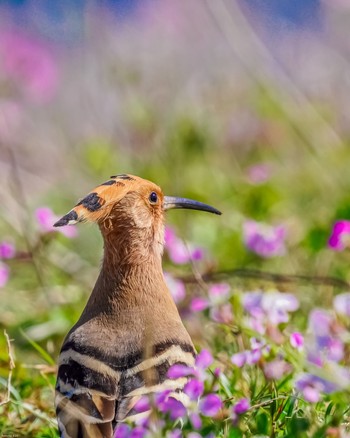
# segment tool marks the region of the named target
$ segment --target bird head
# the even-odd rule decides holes
[[[185,198],[165,196],[160,187],[153,183],[136,176],[124,174],[111,176],[111,179],[98,186],[78,202],[74,208],[53,225],[56,227],[75,224],[79,222],[94,222],[98,224],[107,243],[119,236],[119,242],[113,245],[120,246],[122,240],[124,245],[129,247],[139,240],[155,242],[163,246],[164,236],[164,214],[166,210],[178,208],[200,210],[217,214],[221,214],[218,210],[206,204]]]
[[[206,204],[185,198],[168,196],[164,196],[161,188],[152,182],[148,181],[136,176],[124,174],[111,176],[111,179],[98,186],[78,202],[75,207],[53,225],[56,227],[75,224],[79,222],[93,222],[97,223],[101,226],[106,221],[111,222],[116,221],[120,222],[125,221],[125,225],[132,225],[138,228],[147,228],[152,226],[154,222],[162,221],[165,211],[171,209],[189,209],[205,211],[220,215],[220,211]]]

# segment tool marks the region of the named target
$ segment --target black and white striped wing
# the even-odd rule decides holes
[[[56,389],[56,407],[58,423],[62,438],[112,437],[115,424],[129,418],[131,420],[140,415],[134,408],[138,400],[143,396],[167,390],[171,391],[171,396],[183,401],[184,395],[181,391],[188,380],[184,377],[175,380],[167,378],[167,373],[170,367],[175,364],[194,365],[195,352],[191,344],[176,344],[171,341],[154,346],[152,357],[143,358],[141,352],[133,354],[123,358],[104,358],[99,349],[82,347],[68,341],[63,348],[59,360],[59,365]]]
[[[72,348],[68,348],[60,353],[55,403],[59,427],[62,438],[108,437],[112,436],[118,390],[121,373],[90,355],[79,352]]]

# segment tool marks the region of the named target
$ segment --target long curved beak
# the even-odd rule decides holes
[[[175,209],[186,209],[201,210],[219,215],[223,214],[220,211],[209,205],[196,201],[185,198],[166,196],[164,196],[164,201],[163,206],[164,210]]]

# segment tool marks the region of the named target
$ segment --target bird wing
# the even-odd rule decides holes
[[[55,401],[58,423],[62,438],[112,437],[113,433],[113,424],[117,402],[120,373],[89,354],[85,354],[68,347],[70,343],[60,354]]]
[[[112,437],[114,428],[117,422],[128,420],[134,420],[144,414],[137,411],[134,406],[142,396],[167,391],[175,398],[179,398],[181,390],[187,382],[187,378],[170,379],[167,375],[169,368],[176,363],[193,367],[195,353],[192,345],[172,340],[152,346],[152,353],[151,357],[146,357],[142,351],[118,359],[114,358],[104,358],[99,349],[79,345],[72,340],[65,343],[60,354],[55,401],[59,428],[62,438]]]

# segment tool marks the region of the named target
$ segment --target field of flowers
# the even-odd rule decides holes
[[[2,182],[0,189],[0,437],[58,437],[53,402],[57,356],[64,337],[79,316],[97,277],[103,245],[97,228],[85,224],[54,229],[52,224],[93,188],[118,172],[135,174],[158,183],[167,195],[187,197],[208,203],[224,213],[220,217],[187,211],[168,213],[165,240],[164,273],[171,292],[199,353],[195,369],[173,366],[168,377],[191,376],[185,390],[192,402],[188,408],[161,393],[153,399],[142,399],[136,408],[141,412],[152,408],[152,415],[136,425],[120,424],[115,437],[228,437],[350,437],[350,97],[348,28],[350,12],[347,2],[323,2],[324,27],[313,33],[304,28],[272,36],[244,15],[235,2],[193,0],[180,3],[166,0],[144,8],[131,17],[111,17],[104,10],[90,10],[67,32],[47,36],[15,23],[0,24],[0,163]]]

